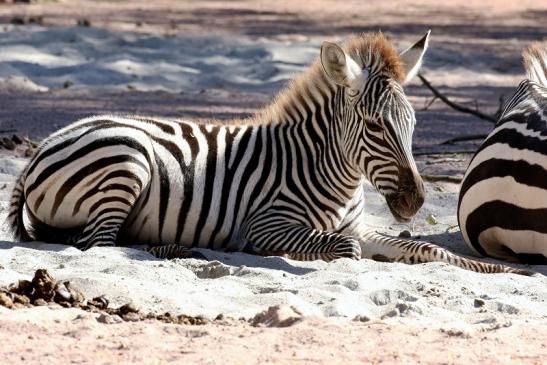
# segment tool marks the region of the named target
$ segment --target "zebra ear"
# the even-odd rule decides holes
[[[405,79],[403,83],[405,84],[409,82],[418,72],[420,68],[424,54],[427,49],[429,40],[430,30],[428,30],[426,34],[417,42],[413,45],[401,53],[400,56],[404,64],[406,71],[406,75]]]
[[[348,87],[354,86],[355,81],[361,77],[362,73],[361,67],[335,43],[327,42],[326,41],[322,43],[320,57],[322,66],[326,75],[335,83],[341,86]]]

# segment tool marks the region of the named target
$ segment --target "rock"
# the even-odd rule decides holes
[[[67,287],[66,287],[64,283],[58,283],[55,287],[55,295],[54,300],[57,302],[65,301],[67,302],[72,301],[71,298],[71,294]]]
[[[98,316],[96,320],[100,323],[109,324],[116,323],[116,321],[110,315],[106,314],[103,313]]]
[[[129,312],[129,313],[124,314],[120,317],[125,321],[135,322],[141,320],[141,316],[137,313],[133,312]]]
[[[479,308],[477,307],[481,307],[485,305],[485,301],[482,299],[477,298],[475,299],[474,300],[474,307]]]
[[[203,279],[214,279],[226,276],[231,275],[230,267],[227,266],[218,261],[212,261],[197,269],[195,273],[198,278]]]
[[[400,232],[398,236],[401,238],[411,238],[411,235],[410,231],[406,230],[404,230]]]
[[[63,283],[67,289],[70,295],[70,298],[71,302],[76,303],[80,303],[84,301],[85,299],[84,295],[78,290],[71,285],[70,282],[67,281]]]
[[[10,150],[14,150],[16,147],[16,143],[11,140],[11,139],[5,137],[0,140],[0,145],[4,147],[5,149]]]
[[[13,302],[25,305],[30,303],[30,300],[28,296],[14,293],[14,295],[13,293],[14,298]]]
[[[433,214],[429,214],[426,218],[425,220],[427,224],[432,225],[436,225],[438,222],[436,218]]]
[[[118,312],[122,315],[130,313],[138,313],[139,310],[137,308],[133,303],[129,303],[125,304],[118,309]]]
[[[6,293],[0,292],[0,305],[10,309],[14,308],[14,304],[12,300]]]
[[[23,143],[23,139],[17,135],[13,134],[11,139],[14,143],[18,144],[22,144]]]
[[[35,300],[34,300],[33,304],[36,306],[45,306],[49,304],[44,300],[45,299],[39,298]]]
[[[100,297],[96,297],[89,301],[88,300],[88,305],[91,305],[95,307],[100,309],[104,309],[108,307],[109,303],[109,301],[103,296],[98,296]]]
[[[353,320],[354,321],[362,322],[366,322],[370,321],[370,318],[368,316],[364,315],[358,315],[354,317]]]
[[[251,325],[257,327],[257,326],[274,327],[289,327],[302,320],[303,318],[302,314],[292,306],[284,305],[278,305],[270,307],[265,311],[257,314],[251,321]]]
[[[35,272],[35,276],[32,280],[33,290],[34,288],[33,297],[34,299],[41,298],[47,301],[53,301],[53,299],[56,295],[55,286],[56,288],[55,281],[51,275],[44,269],[39,269]]]

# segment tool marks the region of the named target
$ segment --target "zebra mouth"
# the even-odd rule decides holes
[[[387,204],[389,208],[391,213],[395,219],[399,222],[404,223],[409,222],[411,219],[411,217],[406,217],[400,214],[392,205],[389,200],[387,200]]]
[[[423,199],[420,199],[413,195],[408,195],[395,194],[386,196],[386,201],[389,208],[391,212],[395,219],[399,222],[409,222],[411,219],[417,212],[423,203]]]

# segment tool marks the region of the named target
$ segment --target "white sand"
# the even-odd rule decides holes
[[[166,261],[158,260],[141,251],[127,248],[95,248],[83,253],[69,246],[34,243],[10,243],[5,224],[0,232],[0,284],[5,285],[21,278],[29,278],[37,268],[47,268],[57,279],[70,280],[88,296],[105,295],[117,306],[131,300],[145,311],[181,313],[214,317],[220,313],[235,317],[248,318],[274,304],[290,304],[305,314],[354,319],[357,315],[376,320],[423,322],[431,327],[445,326],[478,330],[508,325],[513,321],[547,321],[547,277],[525,277],[507,274],[483,275],[436,263],[410,266],[401,264],[379,263],[368,260],[302,263],[274,257],[264,258],[238,253],[226,253],[198,250],[207,260],[194,259]],[[27,27],[14,29],[8,26],[0,35],[0,76],[3,88],[18,87],[33,92],[62,87],[66,81],[73,82],[72,88],[127,89],[128,85],[139,90],[166,90],[172,92],[198,92],[202,88],[221,90],[225,88],[264,91],[274,90],[294,73],[302,69],[318,52],[318,42],[314,40],[285,41],[260,39],[207,37],[197,38],[142,36],[130,34],[114,34],[104,30],[80,28],[76,29]],[[427,184],[428,196],[425,204],[410,226],[396,224],[390,215],[382,198],[371,189],[367,195],[370,226],[382,232],[395,234],[405,229],[460,253],[470,254],[458,233],[456,218],[457,186],[453,184]],[[13,181],[26,161],[3,155],[0,159],[0,223],[4,220]],[[439,67],[429,74],[443,76],[442,63],[454,55],[432,52],[427,61]],[[430,214],[435,215],[439,224],[427,225],[424,219]],[[530,268],[547,275],[547,267]],[[475,307],[475,298],[484,301],[484,306]],[[513,80],[499,79],[504,85]],[[466,80],[478,75],[466,74]]]
[[[63,88],[66,84],[75,89],[128,90],[197,93],[204,89],[221,91],[228,90],[238,90],[264,92],[277,89],[295,74],[303,70],[319,53],[321,39],[303,37],[287,40],[210,35],[206,36],[163,36],[128,33],[115,33],[96,28],[48,28],[36,26],[4,26],[0,31],[0,90],[45,91],[49,89]],[[503,75],[496,68],[500,67],[497,55],[485,53],[480,55],[463,53],[450,47],[450,41],[439,36],[436,41],[448,43],[447,48],[430,48],[425,62],[426,74],[431,81],[453,86],[515,85],[522,79],[522,71],[519,63],[506,65]],[[407,48],[409,43],[394,39],[400,51]],[[462,66],[472,64],[473,68]]]

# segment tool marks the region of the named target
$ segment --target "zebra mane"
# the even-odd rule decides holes
[[[320,94],[328,98],[333,95],[337,87],[332,81],[327,78],[323,70],[318,56],[308,69],[290,81],[287,87],[278,93],[274,101],[268,106],[259,112],[256,116],[242,122],[246,124],[259,124],[269,121],[281,121],[280,116],[288,110],[297,107],[303,96],[316,95]],[[406,76],[404,63],[392,44],[383,33],[364,33],[352,36],[343,43],[343,50],[352,57],[361,68],[371,67],[377,71],[387,75],[402,83]]]
[[[534,43],[524,50],[523,55],[523,61],[527,76],[528,79],[537,83],[547,88],[547,43],[538,43]]]

